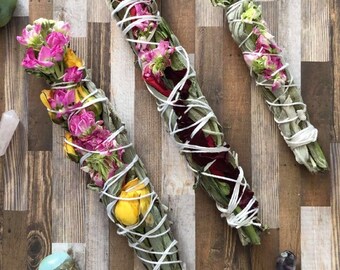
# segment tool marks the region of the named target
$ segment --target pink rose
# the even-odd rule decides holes
[[[91,131],[92,128],[95,124],[95,114],[91,111],[82,110],[79,113],[72,116],[69,121],[69,130],[72,135],[78,137],[84,136]]]
[[[76,67],[66,68],[65,74],[63,80],[65,82],[72,82],[77,83],[81,81],[83,76],[83,72]]]
[[[56,32],[54,31],[47,35],[46,40],[47,45],[51,48],[57,47],[55,46],[61,47],[65,46],[69,41],[69,37],[59,32]]]

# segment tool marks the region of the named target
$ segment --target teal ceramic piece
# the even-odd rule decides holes
[[[65,252],[56,252],[44,258],[41,262],[39,266],[38,270],[53,270],[57,269],[60,265],[66,261],[71,260],[71,257]]]

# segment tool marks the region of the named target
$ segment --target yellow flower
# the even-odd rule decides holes
[[[73,161],[75,162],[79,162],[79,157],[76,152],[73,146],[65,142],[64,143],[64,150],[69,158]],[[67,141],[72,143],[73,141],[71,134],[68,132],[65,133],[65,138]]]
[[[42,91],[40,95],[40,99],[43,104],[47,109],[51,109],[51,106],[49,102],[49,99],[52,98],[53,91],[51,90],[45,90],[47,89],[43,90]],[[48,111],[48,114],[50,118],[53,122],[57,124],[61,124],[64,120],[61,118],[57,118],[55,113]]]
[[[82,85],[81,85],[77,87],[75,93],[75,99],[77,103],[89,95],[91,93]],[[99,102],[98,102],[88,107],[88,110],[90,110],[94,112],[96,116],[97,116],[101,115],[102,111],[102,104]],[[85,103],[93,101],[96,98],[94,97],[93,96],[86,99]]]
[[[145,215],[149,207],[151,200],[149,196],[144,198],[138,199],[142,196],[150,193],[149,189],[143,184],[139,183],[140,181],[137,177],[127,183],[123,188],[120,194],[121,200],[118,201],[115,207],[115,216],[120,223],[126,226],[130,226],[136,224],[139,220],[140,215]],[[128,198],[136,198],[136,200],[123,200]]]
[[[82,59],[81,59],[76,55],[72,49],[68,48],[67,47],[64,57],[64,61],[67,67],[75,67],[75,66],[79,68],[79,67],[83,67],[83,63]]]

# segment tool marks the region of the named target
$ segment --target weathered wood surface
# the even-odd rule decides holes
[[[290,151],[283,142],[271,116],[253,83],[239,51],[231,39],[221,10],[210,5],[209,0],[163,0],[161,6],[163,14],[173,28],[190,55],[203,90],[223,126],[227,141],[239,155],[239,160],[255,190],[261,206],[260,216],[270,228],[263,236],[261,246],[249,248],[240,246],[237,234],[224,223],[210,198],[201,190],[193,191],[194,178],[168,136],[156,110],[155,102],[145,89],[139,69],[135,68],[135,59],[119,30],[111,20],[103,0],[39,0],[19,0],[19,6],[11,23],[0,31],[0,113],[14,108],[22,121],[5,156],[0,159],[0,269],[36,269],[41,258],[52,251],[72,249],[83,270],[137,270],[143,268],[127,245],[126,239],[116,235],[114,225],[110,224],[96,194],[86,189],[86,179],[77,165],[66,159],[62,151],[62,131],[60,127],[52,126],[38,98],[39,92],[46,86],[40,80],[27,76],[19,65],[24,52],[15,39],[26,23],[42,16],[69,20],[73,26],[72,45],[93,71],[93,79],[109,96],[126,125],[129,135],[146,166],[158,193],[169,207],[175,235],[180,242],[181,255],[189,270],[251,270],[269,270],[275,268],[275,257],[286,248],[298,255],[298,269],[313,270],[340,270],[340,216],[339,212],[340,176],[339,170],[340,90],[340,5],[338,0],[300,0],[296,1],[280,0],[262,2],[265,16],[278,41],[283,46],[297,83],[301,83],[304,98],[308,105],[313,123],[318,128],[321,144],[331,165],[331,173],[312,175],[296,163]]]

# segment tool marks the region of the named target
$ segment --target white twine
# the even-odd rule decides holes
[[[273,77],[281,71],[285,70],[287,74],[287,79],[290,76],[288,83],[283,86],[285,90],[272,102],[266,101],[271,111],[273,107],[280,107],[284,108],[287,107],[302,106],[302,109],[296,110],[295,116],[287,113],[288,117],[285,119],[281,119],[274,114],[274,121],[278,124],[281,131],[281,134],[289,147],[293,150],[296,148],[308,145],[308,144],[317,140],[318,130],[311,124],[307,118],[306,114],[307,108],[306,104],[302,102],[287,102],[291,98],[288,96],[284,103],[281,103],[283,97],[285,97],[290,87],[296,87],[297,85],[293,83],[293,76],[288,72],[289,63],[284,63],[285,59],[281,53],[275,54],[264,53],[260,53],[262,55],[276,56],[280,57],[284,65],[270,75]],[[242,23],[264,25],[263,23],[255,22],[249,22],[245,20],[239,19],[234,18],[230,19],[231,14],[235,12],[238,8],[241,12],[243,8],[243,3],[247,0],[241,0],[231,5],[227,10],[228,23],[231,24]],[[298,123],[302,121],[306,123],[306,127],[291,136],[286,136],[283,132],[284,129],[280,127],[283,125],[288,124],[295,121]],[[265,79],[259,82],[259,78],[256,78],[256,85],[262,86],[268,89],[271,89],[272,85],[269,80]],[[254,33],[252,31],[239,45],[241,48]],[[251,54],[255,55],[259,53],[256,52],[250,52],[246,51],[242,54]],[[306,162],[300,159],[296,160],[301,164]],[[250,71],[252,74],[252,70],[250,67]],[[240,11],[238,14],[240,15]]]
[[[197,99],[187,99],[191,104],[187,107],[186,112],[196,109],[201,109],[205,111],[206,115],[190,126],[179,129],[177,123],[172,123],[171,120],[175,114],[174,107],[184,107],[176,104],[180,99],[180,92],[183,88],[187,80],[196,76],[195,70],[191,67],[189,57],[185,49],[181,46],[176,46],[175,50],[185,61],[186,73],[182,79],[175,85],[168,98],[165,99],[161,96],[150,86],[146,84],[148,91],[157,99],[158,109],[164,119],[164,113],[169,112],[169,120],[167,123],[169,133],[176,143],[182,153],[216,153],[229,152],[230,148],[224,146],[204,147],[196,145],[192,145],[187,142],[178,142],[175,138],[176,134],[184,130],[195,127],[191,134],[192,139],[212,119],[216,120],[216,117],[211,108],[207,103],[203,101],[206,97],[202,96]],[[189,165],[190,169],[196,173],[225,181],[231,181],[236,183],[229,203],[226,209],[219,205],[218,209],[226,219],[230,226],[238,228],[251,225],[260,226],[262,225],[256,222],[257,217],[258,207],[252,208],[257,200],[254,197],[241,212],[236,215],[233,213],[237,207],[248,185],[243,173],[242,167],[238,167],[239,171],[239,175],[236,180],[231,178],[218,176],[204,171],[200,172],[196,170]],[[129,16],[129,10],[134,6],[138,4],[143,3],[150,6],[152,1],[142,0],[126,0],[119,3],[117,7],[112,11],[112,17],[127,6],[128,8],[120,22],[116,24],[121,27],[124,34],[128,34],[135,26],[146,21],[152,21],[156,23],[162,20],[158,12],[156,15],[134,16]],[[130,43],[135,44],[159,45],[159,43],[153,42],[149,42],[154,34],[150,34],[147,40],[137,40],[129,38],[125,39]],[[142,66],[142,62],[139,58],[139,65]],[[125,22],[129,23],[126,27]],[[207,166],[204,170],[208,170]],[[214,161],[209,165],[212,165]]]

